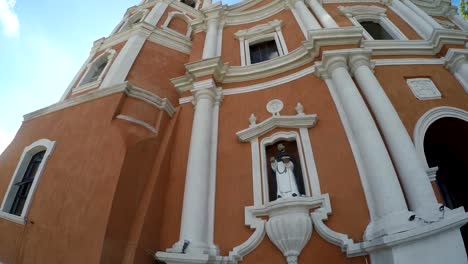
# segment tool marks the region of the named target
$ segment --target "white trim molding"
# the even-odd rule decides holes
[[[39,117],[48,114],[68,108],[77,105],[118,93],[125,93],[126,95],[146,102],[161,110],[165,111],[168,115],[172,117],[176,110],[167,98],[161,98],[158,96],[141,88],[139,88],[127,82],[125,82],[117,85],[94,91],[65,100],[27,114],[23,116],[23,121],[31,120]]]
[[[168,13],[168,16],[161,28],[170,32],[173,34],[179,35],[186,38],[187,38],[189,41],[192,33],[191,20],[186,14],[179,12],[178,12],[173,11]],[[170,28],[169,26],[171,22],[174,18],[180,18],[186,23],[187,29],[184,35]]]
[[[431,109],[421,116],[417,122],[414,129],[413,134],[413,139],[417,153],[420,159],[423,163],[426,168],[426,171],[430,172],[432,168],[429,168],[425,154],[424,149],[424,141],[425,135],[427,131],[431,124],[438,120],[442,118],[448,117],[460,119],[468,123],[468,111],[461,109],[453,107],[447,106],[439,106]]]
[[[118,32],[122,32],[130,29],[139,23],[143,21],[146,17],[149,11],[148,9],[144,9],[137,11],[137,12],[125,19],[124,23],[122,23],[122,25],[118,31]]]
[[[387,18],[386,13],[387,9],[381,7],[375,6],[370,6],[356,5],[354,6],[339,6],[338,9],[345,15],[346,15],[355,26],[361,26],[360,22],[370,21],[378,24],[386,31],[391,35],[394,40],[408,40],[408,38]],[[367,40],[374,40],[372,36],[364,29],[364,35]]]
[[[314,114],[310,115],[283,116],[273,116],[265,120],[260,123],[250,127],[244,130],[237,132],[238,139],[242,142],[246,142],[258,137],[278,127],[299,128],[303,127],[306,128],[310,128],[315,126],[317,121],[317,115]]]
[[[54,148],[56,142],[45,139],[40,139],[25,148],[20,158],[1,205],[0,210],[0,217],[20,224],[25,224],[27,220],[27,215],[35,192],[40,178],[47,163],[48,159]],[[15,198],[18,187],[15,183],[21,182],[27,169],[32,157],[41,151],[45,151],[43,158],[36,172],[23,207],[21,215],[17,216],[9,213],[9,211]]]

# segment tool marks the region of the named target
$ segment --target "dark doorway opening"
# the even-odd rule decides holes
[[[453,209],[462,206],[467,210],[468,208],[468,122],[454,118],[443,118],[434,122],[428,129],[425,135],[424,142],[424,148],[426,157],[429,167],[438,167],[436,179],[445,204],[448,208]],[[464,225],[461,229],[462,236],[465,244],[465,248],[468,253],[468,225]]]

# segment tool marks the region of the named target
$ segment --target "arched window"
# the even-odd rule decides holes
[[[0,210],[0,217],[19,223],[24,224],[28,209],[39,179],[45,167],[48,158],[54,148],[55,142],[45,139],[41,139],[26,147],[21,157],[11,181],[2,203]]]
[[[36,174],[45,154],[45,150],[42,150],[34,155],[30,160],[26,170],[21,180],[14,184],[18,187],[15,193],[13,202],[9,210],[9,213],[20,216],[24,208],[25,203],[27,198]]]
[[[113,50],[109,50],[104,53],[98,57],[92,62],[89,64],[87,70],[84,75],[79,84],[79,86],[87,85],[91,85],[97,83],[101,81],[104,73],[110,64],[110,62],[113,57],[115,53],[115,51]]]
[[[186,37],[190,39],[192,31],[192,28],[190,24],[191,19],[186,15],[182,13],[178,12],[169,12],[168,16],[167,18],[162,26],[163,29],[168,31],[170,33],[175,33],[175,34],[180,36],[181,35]]]

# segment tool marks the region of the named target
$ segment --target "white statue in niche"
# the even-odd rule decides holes
[[[272,180],[276,180],[276,198],[278,199],[282,198],[297,197],[304,193],[299,191],[297,181],[298,173],[295,173],[295,167],[294,160],[285,150],[285,146],[281,143],[277,145],[277,147],[280,153],[275,157],[271,157],[270,161],[274,179]]]

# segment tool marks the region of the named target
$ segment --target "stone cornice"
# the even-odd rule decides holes
[[[185,75],[171,79],[171,81],[175,87],[178,93],[181,93],[193,89],[193,83],[199,78],[206,76],[212,76],[217,80],[221,80],[225,74],[227,65],[223,64],[221,57],[212,58],[201,60],[186,64],[185,65],[186,70],[187,70]]]
[[[361,5],[356,5],[354,6],[339,6],[338,8],[344,15],[349,16],[370,15],[376,15],[381,16],[385,15],[385,14],[387,10],[384,8],[376,6],[371,6],[365,5],[367,6]]]
[[[192,46],[192,42],[186,37],[182,35],[178,34],[174,34],[170,31],[157,28],[152,33],[149,37],[148,40],[155,43],[180,52],[187,54],[191,53]]]
[[[375,55],[435,55],[440,52],[443,46],[448,44],[455,45],[464,45],[465,41],[468,36],[468,32],[464,32],[459,30],[435,29],[430,39],[428,40],[401,40],[403,41],[395,40],[366,40],[362,41],[362,46],[365,48],[372,49],[372,54]]]
[[[315,57],[319,55],[321,47],[325,46],[342,45],[358,45],[362,38],[362,28],[358,27],[348,27],[344,28],[323,29],[309,32],[309,40],[303,42],[299,48],[283,56],[260,63],[243,66],[231,66],[223,63],[220,57],[202,60],[186,64],[187,71],[185,75],[171,79],[178,92],[188,91],[192,89],[193,82],[198,78],[208,75],[213,75],[214,79],[219,82],[228,83],[240,82],[258,79],[268,77],[288,71],[304,65],[313,61]]]
[[[264,24],[257,25],[248,29],[239,30],[234,34],[237,39],[246,39],[259,35],[277,31],[282,28],[283,22],[284,21],[276,19]]]
[[[243,11],[261,2],[263,0],[243,0],[245,1],[241,1],[232,5],[228,5],[226,8],[226,11],[230,13],[238,13]]]
[[[265,19],[278,13],[288,8],[284,0],[275,0],[270,3],[262,6],[256,9],[240,12],[226,12],[226,25],[236,25],[249,23],[259,21]]]
[[[162,98],[143,89],[135,86],[127,82],[125,82],[114,86],[103,88],[78,96],[67,99],[25,115],[24,116],[24,121],[31,120],[44,115],[58,111],[84,103],[99,99],[111,95],[119,93],[124,93],[128,96],[148,103],[159,109],[164,110],[168,115],[172,117],[176,110],[167,98]]]
[[[299,114],[294,116],[272,116],[258,124],[252,125],[248,128],[238,132],[236,134],[240,142],[246,142],[252,139],[260,136],[278,127],[299,128],[309,128],[315,126],[317,119],[317,114],[306,115],[302,114],[303,115]]]

